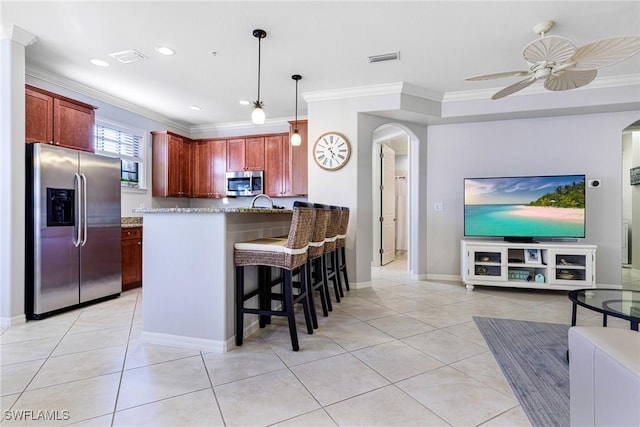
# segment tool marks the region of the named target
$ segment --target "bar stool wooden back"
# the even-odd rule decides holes
[[[332,309],[329,294],[328,282],[326,279],[326,274],[323,268],[322,259],[324,252],[325,238],[331,210],[325,205],[314,204],[315,221],[309,244],[308,266],[311,300],[315,299],[314,291],[318,291],[320,296],[321,305],[324,317],[328,317],[328,311]],[[317,328],[317,316],[315,310],[315,304],[311,301],[312,319],[314,323],[314,328]]]
[[[336,243],[341,224],[342,211],[340,207],[331,205],[330,208],[330,215],[325,239],[323,260],[324,264],[325,277],[333,282],[336,302],[340,302],[340,298],[344,296],[342,288],[340,276],[338,273],[336,251]]]
[[[338,273],[343,275],[346,290],[350,291],[346,262],[346,238],[348,227],[350,209],[344,206],[340,209],[342,210],[341,223],[340,229],[337,236],[336,243],[336,253],[338,269]]]
[[[236,268],[235,282],[236,300],[236,345],[241,346],[243,341],[244,319],[244,313],[260,315],[260,327],[264,327],[272,315],[283,316],[287,317],[293,351],[299,351],[299,346],[295,320],[294,303],[298,302],[302,304],[308,335],[313,333],[308,295],[307,270],[308,248],[309,239],[312,229],[312,221],[314,212],[313,208],[303,207],[294,202],[292,221],[287,238],[266,238],[245,242],[238,242],[234,244],[234,261]],[[244,271],[244,266],[258,266],[259,271],[257,288],[245,292]],[[282,276],[282,293],[273,293],[272,286],[280,281],[272,282],[270,278],[270,272],[273,267],[280,269]],[[298,268],[300,272],[300,292],[294,296],[292,277],[293,271]],[[245,302],[258,296],[258,308],[245,306]],[[272,300],[282,301],[282,309],[273,309]]]

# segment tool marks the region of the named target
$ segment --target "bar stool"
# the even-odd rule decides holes
[[[340,229],[337,236],[336,245],[336,253],[338,274],[342,273],[344,280],[346,290],[349,291],[350,289],[347,271],[346,260],[346,252],[345,248],[346,244],[346,236],[348,228],[349,216],[350,211],[348,207],[343,207],[340,209],[342,210],[341,223]]]
[[[294,205],[291,226],[287,238],[266,238],[245,242],[234,243],[234,261],[236,268],[235,284],[236,314],[236,345],[241,347],[243,339],[244,313],[260,315],[260,328],[269,323],[270,316],[274,315],[287,317],[293,351],[299,350],[295,318],[294,303],[302,303],[308,335],[313,333],[310,305],[308,295],[307,271],[308,245],[311,232],[314,210],[307,207],[301,207],[297,201]],[[245,293],[244,266],[258,266],[259,272],[258,287]],[[300,293],[294,296],[292,276],[294,269],[299,268],[300,274]],[[270,280],[270,267],[280,268],[282,278],[274,282]],[[245,307],[244,302],[258,296],[258,308]],[[272,286],[282,282],[282,293],[273,293]],[[272,300],[282,301],[282,310],[272,308]]]
[[[324,253],[322,259],[324,264],[323,268],[327,282],[331,280],[334,286],[334,291],[336,302],[340,302],[340,298],[344,296],[342,288],[340,276],[337,268],[336,243],[337,237],[341,224],[342,211],[339,206],[330,205],[330,215],[325,238],[324,249]]]
[[[315,216],[314,227],[310,238],[308,256],[308,265],[311,300],[315,298],[314,291],[319,292],[322,309],[324,318],[328,316],[328,311],[332,310],[329,294],[328,282],[326,279],[326,273],[323,268],[322,259],[324,252],[324,248],[326,232],[330,215],[330,209],[317,204],[311,204],[314,208]],[[311,301],[311,308],[312,320],[314,323],[314,328],[317,328],[317,315],[315,311],[315,304]]]

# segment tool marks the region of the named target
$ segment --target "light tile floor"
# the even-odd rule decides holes
[[[414,280],[406,272],[406,264],[399,260],[384,268],[374,268],[372,288],[352,289],[327,319],[320,316],[320,328],[311,336],[300,329],[300,352],[291,352],[287,329],[279,319],[245,340],[245,345],[223,354],[141,343],[141,291],[124,292],[120,298],[2,331],[0,370],[2,425],[165,426],[268,425],[291,426],[411,426],[529,426],[527,419],[473,321],[475,315],[569,324],[571,307],[565,293],[476,287],[475,291],[467,291],[462,284]],[[600,315],[579,308],[579,324],[600,324]],[[54,416],[59,421],[15,421],[17,414],[33,418]],[[628,323],[610,319],[610,326],[628,327]]]

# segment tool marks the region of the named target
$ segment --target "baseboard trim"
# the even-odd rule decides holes
[[[14,326],[26,323],[26,316],[23,314],[11,317],[0,317],[0,328],[2,329],[6,329],[11,327]]]
[[[372,286],[372,281],[366,281],[364,282],[350,282],[349,285],[350,285],[350,289],[360,289],[371,288]]]
[[[229,350],[228,347],[228,340],[226,341],[213,340],[198,338],[167,334],[143,331],[141,334],[141,340],[146,343],[173,346],[175,347],[188,348],[208,352],[223,353]]]
[[[438,280],[449,281],[462,282],[462,279],[460,275],[456,275],[436,274],[425,274],[427,275],[422,275],[420,276],[425,276],[423,280],[432,280],[436,281]]]

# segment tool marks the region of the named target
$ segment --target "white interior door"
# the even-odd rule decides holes
[[[396,219],[395,204],[395,151],[387,146],[382,144],[381,155],[382,175],[381,196],[381,249],[381,264],[385,265],[391,262],[395,259],[395,240],[396,230],[395,223]]]

